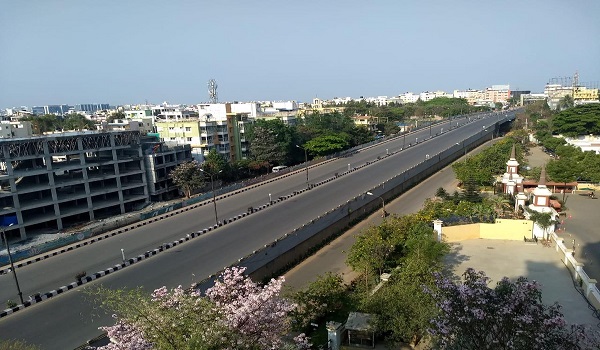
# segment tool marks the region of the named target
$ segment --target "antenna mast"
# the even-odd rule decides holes
[[[217,88],[218,87],[217,83],[215,79],[210,79],[208,83],[209,103],[214,104],[218,103],[218,99]]]

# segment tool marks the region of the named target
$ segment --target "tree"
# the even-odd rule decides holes
[[[553,137],[549,135],[547,137],[540,139],[545,148],[552,152],[556,152],[557,148],[562,145],[566,143],[565,139],[561,137]]]
[[[38,116],[28,116],[21,119],[25,121],[30,121],[32,124],[33,134],[41,135],[47,132],[53,132],[58,129],[62,129],[62,122],[58,116],[50,114]]]
[[[169,175],[173,181],[175,185],[179,187],[186,197],[189,198],[194,191],[203,187],[205,182],[204,179],[204,174],[200,171],[201,168],[197,161],[191,161],[179,164],[176,168],[173,169]]]
[[[211,149],[205,159],[204,163],[202,164],[202,168],[212,174],[216,174],[220,172],[224,172],[224,173],[228,171],[228,163],[226,159],[214,149]]]
[[[394,134],[396,134],[400,132],[400,127],[393,121],[389,121],[381,125],[380,123],[381,127],[380,128],[378,124],[378,129],[383,131],[384,135],[388,136]]]
[[[287,318],[288,313],[294,310],[296,305],[279,297],[284,278],[273,279],[263,287],[243,275],[245,268],[235,268],[227,268],[215,283],[206,293],[207,298],[224,314],[226,326],[231,330],[236,332],[240,338],[236,341],[248,344],[258,344],[260,349],[276,349],[281,343],[281,338],[287,333],[289,325]]]
[[[516,144],[516,158],[522,165],[523,161],[523,148],[521,143],[515,143],[515,140],[511,138],[506,138],[485,149],[477,155],[471,156],[460,162],[455,162],[452,166],[457,178],[464,183],[471,180],[480,186],[488,186],[492,184],[494,176],[504,172],[506,166],[506,162],[511,151],[513,144]]]
[[[581,173],[581,170],[577,161],[574,159],[567,157],[561,157],[560,159],[551,161],[546,165],[546,169],[549,177],[554,181],[564,183],[566,189],[566,184],[577,180]],[[566,191],[563,191],[563,203],[565,199]]]
[[[385,335],[387,340],[392,343],[406,342],[414,345],[418,344],[425,334],[430,320],[436,313],[436,306],[431,297],[423,292],[422,285],[433,286],[433,272],[439,270],[442,266],[442,258],[448,251],[448,245],[437,241],[433,231],[425,223],[419,223],[418,228],[408,232],[402,245],[401,256],[396,260],[397,268],[393,269],[389,281],[379,290],[365,300],[365,307],[367,311],[376,314],[377,329]]]
[[[472,178],[467,178],[463,185],[463,191],[462,196],[465,201],[472,203],[478,203],[482,202],[482,198],[479,187],[476,181]]]
[[[289,141],[285,142],[286,138],[285,129],[285,125],[281,122],[267,121],[259,120],[249,129],[250,151],[253,160],[267,162],[272,165],[284,165],[288,159],[288,155],[290,152],[290,148]]]
[[[558,304],[547,306],[542,303],[541,287],[537,282],[521,277],[514,282],[505,277],[493,288],[487,287],[490,280],[484,273],[469,269],[463,274],[463,282],[455,282],[436,273],[436,289],[426,288],[426,292],[433,297],[439,309],[439,314],[432,319],[429,332],[434,338],[434,347],[440,349],[557,349],[591,349],[600,345],[596,332],[577,325],[567,326]]]
[[[328,272],[327,274],[318,276],[316,280],[311,283],[304,289],[291,293],[289,297],[297,304],[297,308],[291,313],[296,328],[299,329],[309,326],[310,322],[319,320],[342,309],[347,302],[347,288],[341,275]]]
[[[344,149],[348,146],[348,142],[343,138],[339,136],[333,135],[326,135],[317,137],[307,142],[304,147],[306,148],[309,153],[314,154],[318,156],[322,156],[333,153],[338,152]]]
[[[527,209],[530,215],[530,219],[541,228],[543,229],[544,239],[549,239],[547,236],[547,229],[556,224],[556,220],[554,220],[551,213],[547,212],[539,212]]]
[[[95,123],[84,116],[80,114],[69,114],[64,117],[62,124],[62,128],[65,130],[95,130]]]
[[[185,349],[196,350],[231,349],[249,349],[254,350],[287,348],[282,339],[289,329],[288,313],[294,309],[295,305],[279,296],[284,278],[275,279],[263,286],[256,284],[243,274],[246,268],[228,268],[221,274],[213,287],[208,289],[204,296],[194,289],[185,292],[180,286],[170,291],[163,287],[156,290],[150,296],[146,296],[140,289],[131,291],[99,289],[92,294],[101,298],[103,306],[118,313],[116,325],[100,328],[108,333],[112,343],[99,349],[105,350],[130,349],[136,350],[165,349],[174,350]],[[303,334],[295,339],[297,343],[296,349],[308,349],[308,339]]]
[[[560,99],[557,106],[557,110],[560,111],[570,108],[574,107],[574,103],[573,98],[571,95],[565,95],[564,97]]]
[[[553,124],[553,133],[557,134],[561,134],[565,136],[574,136],[592,134],[596,135],[600,134],[600,104],[586,104],[564,110],[556,114],[552,120]]]

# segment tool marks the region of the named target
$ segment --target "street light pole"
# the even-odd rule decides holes
[[[214,185],[214,174],[208,172],[203,169],[200,169],[202,172],[209,175],[211,182],[212,200],[214,209],[215,219],[215,220],[217,227],[219,223],[218,218],[218,214],[217,209],[215,192]],[[222,170],[220,170],[217,174],[222,172]]]
[[[309,173],[308,166],[307,149],[304,147],[302,147],[298,145],[296,145],[296,147],[304,150],[305,158],[305,162],[306,178],[306,182],[307,190],[309,187]]]
[[[385,209],[385,203],[384,199],[380,196],[377,196],[375,195],[371,192],[366,192],[367,195],[379,197],[381,199],[382,203],[382,210],[383,214],[382,217],[386,217],[387,215],[387,213]]]
[[[2,238],[4,239],[6,247],[10,265],[12,270],[16,286],[18,291],[18,295],[21,303],[22,305],[24,303],[22,294],[18,281],[15,268],[13,263],[9,245],[5,232],[5,228],[3,225],[1,230],[2,234]],[[10,224],[9,227],[13,225],[14,224]]]

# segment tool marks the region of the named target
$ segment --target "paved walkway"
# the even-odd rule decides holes
[[[538,281],[542,286],[542,298],[544,303],[549,304],[557,302],[563,306],[562,310],[568,323],[573,323],[595,325],[600,322],[593,314],[592,310],[587,307],[587,300],[575,290],[570,273],[564,265],[554,247],[550,248],[539,244],[531,244],[520,241],[492,240],[476,239],[453,244],[453,253],[447,256],[447,266],[459,277],[467,268],[471,267],[477,270],[482,270],[492,279],[490,286],[494,285],[505,276],[514,279],[524,276],[531,280]]]

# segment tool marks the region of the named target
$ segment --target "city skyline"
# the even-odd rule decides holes
[[[272,1],[250,2],[130,1],[124,3],[114,0],[101,2],[65,0],[46,1],[37,0],[28,2],[5,2],[0,15],[0,107],[107,102],[112,105],[168,102],[180,104],[208,102],[207,81],[212,78],[217,79],[219,101],[295,100],[308,101],[315,97],[323,98],[396,95],[406,92],[464,89],[480,89],[496,84],[510,84],[512,90],[541,91],[551,78],[579,73],[581,81],[596,81],[600,76],[598,37],[600,25],[593,17],[600,12],[600,2],[587,0],[571,3],[557,0],[524,2],[511,0],[499,3],[430,1],[426,3],[406,3],[393,1],[359,2],[324,2],[310,1],[287,3]]]

